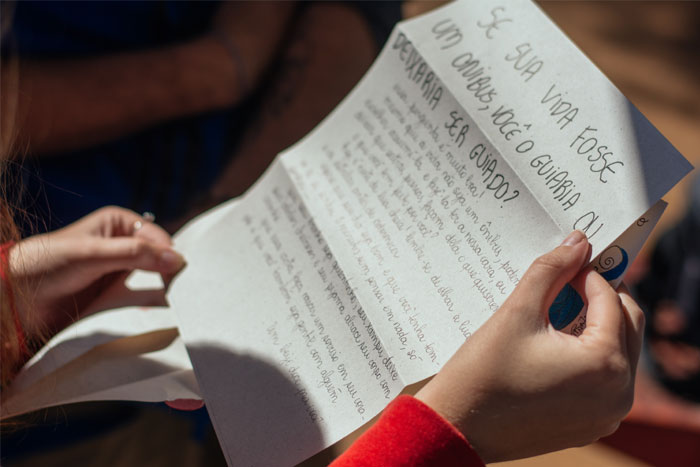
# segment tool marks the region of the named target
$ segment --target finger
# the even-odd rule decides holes
[[[134,232],[134,236],[141,237],[156,243],[164,245],[172,245],[172,238],[165,230],[155,223],[140,219],[142,220],[134,222],[142,222],[142,227]]]
[[[138,237],[118,237],[114,238],[97,238],[92,241],[92,246],[86,248],[82,263],[89,266],[97,277],[115,271],[139,269],[157,272],[169,276],[182,269],[185,263],[184,258],[169,246],[157,243]]]
[[[141,237],[158,244],[167,245],[172,245],[172,240],[169,234],[159,226],[151,222],[146,220],[140,215],[135,212],[124,208],[113,206],[110,206],[99,209],[87,217],[92,225],[98,228],[103,237],[132,236]]]
[[[625,314],[626,340],[627,353],[631,363],[633,371],[636,371],[643,341],[645,318],[644,313],[630,294],[625,284],[621,284],[617,291],[622,303],[623,310]]]
[[[578,276],[574,282],[575,288],[580,291],[587,306],[587,321],[583,336],[595,336],[616,347],[625,347],[625,320],[620,297],[605,279],[593,269],[588,269]]]
[[[131,290],[125,285],[125,280],[130,272],[118,272],[103,276],[103,279],[95,283],[98,293],[92,300],[86,302],[86,305],[81,307],[81,316],[86,316],[100,311],[128,306],[168,306],[165,297],[164,289],[148,290]]]
[[[144,238],[158,244],[168,245],[172,245],[172,238],[163,228],[152,222],[143,218],[144,217],[132,211],[120,208],[116,208],[120,211],[117,212],[118,219],[113,220],[125,229],[125,235],[131,235]]]
[[[204,401],[196,399],[177,399],[170,401],[165,401],[165,404],[174,409],[184,411],[192,411],[200,409],[204,406]]]
[[[558,293],[578,272],[585,263],[588,257],[589,247],[585,234],[579,231],[574,231],[565,239],[563,243],[552,251],[536,259],[526,272],[509,300],[513,300],[521,304],[526,303],[532,306],[518,308],[530,310],[536,314],[536,318],[539,323],[546,323],[546,313]]]

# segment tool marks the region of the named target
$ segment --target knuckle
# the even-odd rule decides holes
[[[613,346],[602,346],[597,356],[591,359],[592,371],[596,376],[598,380],[602,381],[608,388],[619,391],[628,388],[630,381],[630,365],[628,360],[622,352],[611,348]]]
[[[122,212],[123,212],[123,208],[121,208],[117,206],[112,205],[108,205],[101,208],[96,211],[98,213],[108,216],[116,215]]]
[[[602,376],[609,378],[613,382],[617,382],[622,379],[626,382],[626,378],[629,373],[629,365],[627,360],[621,352],[611,352],[602,359]]]
[[[605,368],[610,376],[615,376],[628,373],[629,365],[626,357],[620,352],[611,352],[605,359]]]

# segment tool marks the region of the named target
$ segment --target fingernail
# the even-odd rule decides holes
[[[178,253],[173,250],[166,250],[161,253],[160,258],[160,263],[166,270],[170,271],[174,271],[178,270],[184,266],[185,262],[184,257]]]
[[[573,246],[581,242],[586,239],[586,235],[579,230],[575,230],[568,235],[564,240],[561,245],[564,246]]]

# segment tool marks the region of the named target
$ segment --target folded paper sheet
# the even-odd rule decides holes
[[[312,133],[281,155],[235,209],[214,224],[188,252],[188,266],[171,287],[169,299],[179,317],[183,337],[225,455],[231,465],[293,465],[366,423],[407,385],[435,374],[458,347],[504,302],[531,261],[558,245],[573,228],[587,232],[601,273],[619,277],[664,209],[660,197],[691,169],[690,165],[532,3],[518,0],[498,4],[473,0],[454,3],[420,18],[399,24],[376,62],[355,89]],[[586,318],[573,296],[563,297],[550,312],[558,327],[576,334]]]
[[[666,207],[660,197],[691,169],[688,163],[530,1],[518,0],[494,3],[464,0],[398,25],[376,62],[355,89],[312,133],[280,156],[241,201],[200,217],[179,234],[176,242],[189,264],[170,286],[169,299],[225,455],[230,465],[293,465],[338,440],[372,418],[407,385],[435,374],[457,348],[503,303],[533,259],[556,246],[573,229],[585,230],[593,246],[593,264],[612,284],[619,281]],[[585,324],[585,312],[573,296],[563,293],[550,311],[550,321],[558,328],[576,335]]]
[[[2,405],[2,418],[9,417],[45,407],[76,402],[96,400],[123,400],[160,401],[181,398],[199,398],[199,390],[184,346],[179,337],[172,311],[166,308],[143,308],[132,307],[101,313],[85,319],[56,336],[23,370],[13,382],[4,398]]]

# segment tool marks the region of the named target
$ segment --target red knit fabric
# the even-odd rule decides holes
[[[5,289],[11,311],[13,315],[13,319],[18,341],[19,350],[21,355],[28,355],[28,351],[25,337],[17,309],[16,310],[14,295],[12,287],[10,283],[7,271],[9,270],[9,257],[8,253],[10,248],[14,245],[14,242],[9,242],[4,244],[0,245],[0,289]]]
[[[403,466],[483,467],[484,463],[460,432],[433,410],[422,402],[410,396],[400,396],[387,407],[378,421],[368,430],[342,455],[331,464],[334,467],[357,466],[382,466],[386,467]]]

